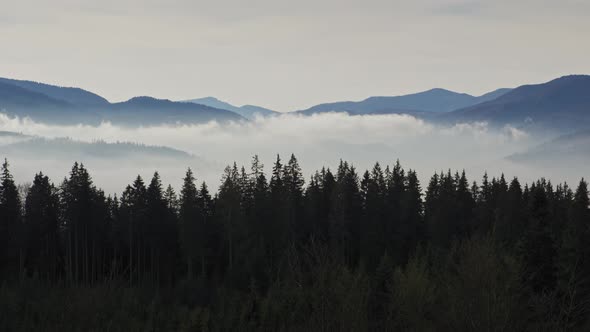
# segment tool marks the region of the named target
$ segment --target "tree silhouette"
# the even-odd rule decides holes
[[[219,189],[211,191],[205,182],[198,186],[192,170],[187,169],[178,197],[172,186],[164,187],[157,171],[146,186],[140,175],[119,195],[107,196],[95,186],[86,167],[76,162],[60,186],[54,186],[44,173],[36,174],[22,201],[6,160],[0,176],[0,310],[0,330],[102,330],[115,326],[123,330],[348,330],[352,331],[449,330],[587,331],[590,324],[590,201],[587,182],[581,180],[574,193],[566,183],[554,185],[544,179],[527,184],[485,174],[481,183],[469,182],[465,171],[435,172],[423,193],[417,172],[403,169],[400,162],[385,167],[377,163],[360,178],[355,167],[342,160],[334,174],[326,167],[312,173],[306,186],[298,160],[293,154],[285,165],[278,155],[268,178],[259,157],[253,156],[249,170],[234,163],[224,169]]]

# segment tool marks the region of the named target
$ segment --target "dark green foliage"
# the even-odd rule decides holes
[[[587,183],[582,179],[577,189],[570,207],[569,216],[569,221],[564,231],[559,258],[559,289],[563,299],[562,324],[565,329],[571,329],[585,327],[589,327],[590,304],[589,300],[590,294],[590,206]]]
[[[574,193],[566,184],[554,186],[542,179],[523,188],[516,178],[508,183],[503,176],[470,184],[465,173],[445,171],[433,175],[423,195],[416,171],[402,169],[400,162],[382,167],[379,163],[360,177],[354,167],[343,160],[334,174],[327,168],[313,173],[306,187],[298,160],[292,155],[284,166],[278,156],[268,180],[258,156],[254,157],[249,171],[235,163],[225,169],[218,192],[211,194],[205,183],[197,187],[194,174],[188,168],[178,197],[171,185],[164,189],[157,171],[147,185],[139,175],[120,197],[107,197],[93,183],[87,169],[77,162],[64,182],[56,188],[42,172],[36,175],[23,203],[5,161],[0,181],[0,269],[0,330],[12,331],[29,330],[66,331],[93,330],[152,331],[439,331],[587,331],[590,325],[590,215],[587,183],[582,180]]]
[[[108,208],[105,203],[106,199],[103,192],[97,189],[93,184],[90,176],[84,165],[76,163],[71,170],[70,177],[64,180],[60,190],[61,212],[65,246],[64,268],[68,282],[87,284],[94,283],[105,276],[107,246]]]
[[[24,233],[21,221],[22,216],[21,203],[17,187],[9,170],[9,165],[6,159],[1,167],[0,182],[0,272],[9,278],[16,278],[22,272],[24,260]]]
[[[27,195],[25,204],[24,215],[24,226],[26,231],[25,269],[28,276],[36,276],[43,280],[49,281],[56,280],[62,272],[60,262],[62,253],[59,238],[59,197],[57,194],[57,189],[50,183],[49,178],[40,173],[35,176],[32,186]]]
[[[555,289],[556,283],[556,244],[551,232],[551,226],[549,200],[546,186],[544,182],[539,181],[532,189],[530,202],[528,207],[529,211],[528,227],[526,231],[522,242],[521,253],[523,258],[525,285],[534,293],[538,294],[551,292]]]

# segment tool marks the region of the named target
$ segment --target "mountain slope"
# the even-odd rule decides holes
[[[477,102],[481,103],[493,100],[501,96],[506,94],[512,90],[513,89],[507,88],[501,88],[487,93],[483,95],[479,96]]]
[[[200,122],[217,121],[244,120],[244,118],[230,111],[215,108],[199,104],[184,102],[175,102],[164,99],[158,99],[150,97],[136,97],[124,102],[111,104],[104,112],[108,119],[120,123],[139,125],[144,125],[169,123],[183,123]]]
[[[235,113],[245,118],[250,119],[254,118],[256,115],[267,116],[277,115],[279,113],[269,109],[258,106],[252,105],[245,105],[238,107],[213,97],[207,97],[201,98],[188,100],[184,101],[208,106],[219,109],[227,110]]]
[[[31,81],[19,80],[4,78],[0,78],[0,83],[10,84],[16,86],[35,92],[40,93],[57,100],[61,100],[73,105],[84,106],[103,106],[109,103],[105,98],[93,93],[79,88],[61,87]]]
[[[442,120],[449,122],[463,122],[484,121],[500,125],[511,124],[538,127],[548,127],[571,131],[575,129],[590,126],[590,76],[584,75],[573,75],[559,78],[546,83],[533,85],[525,85],[517,88],[493,100],[454,111],[440,116]]]
[[[115,143],[108,143],[103,141],[87,142],[78,141],[67,138],[55,138],[51,139],[40,137],[31,137],[28,139],[18,141],[10,144],[2,145],[3,152],[14,157],[26,157],[60,159],[73,159],[86,160],[90,158],[96,158],[108,160],[116,160],[119,162],[122,160],[171,160],[181,161],[192,159],[193,156],[184,151],[162,146],[151,146],[147,145],[123,142]]]
[[[563,135],[551,141],[541,144],[521,153],[511,155],[506,159],[516,162],[522,163],[545,164],[563,164],[565,160],[568,163],[584,161],[583,163],[579,163],[579,166],[587,165],[590,160],[590,130],[584,130],[571,134]]]
[[[99,115],[92,111],[87,111],[83,112],[77,109],[72,105],[65,101],[52,98],[44,94],[29,90],[12,84],[0,82],[0,112],[12,117],[18,116],[22,118],[27,117],[37,121],[52,123],[71,123],[74,119],[76,123],[93,123],[99,121]]]
[[[0,109],[9,109],[13,108],[17,109],[32,108],[44,107],[59,108],[70,107],[71,105],[65,101],[52,98],[44,94],[29,90],[12,84],[6,83],[0,81]]]
[[[464,107],[487,101],[509,91],[509,89],[500,89],[482,96],[477,97],[462,93],[458,93],[443,89],[433,89],[413,94],[389,97],[390,96],[375,97],[371,97],[359,102],[341,102],[322,104],[297,112],[306,115],[327,112],[345,112],[356,115],[367,114],[406,113],[410,111],[414,111],[438,113],[447,112]]]
[[[244,118],[230,111],[193,103],[174,102],[169,100],[162,100],[149,97],[136,97],[122,103],[110,103],[102,97],[78,88],[64,88],[35,82],[6,79],[0,78],[0,112],[10,116],[27,117],[36,121],[55,124],[89,124],[94,125],[104,121],[133,126],[142,125],[174,124],[179,123],[187,124],[214,121],[235,121],[244,120]]]

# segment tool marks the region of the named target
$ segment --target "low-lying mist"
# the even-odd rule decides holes
[[[324,166],[336,168],[340,159],[350,161],[361,173],[375,163],[392,164],[398,158],[405,168],[416,169],[424,187],[428,178],[436,171],[465,169],[470,180],[479,180],[486,170],[491,176],[499,176],[502,171],[507,177],[517,176],[527,182],[542,176],[548,177],[554,182],[576,182],[583,176],[584,168],[570,165],[567,171],[535,165],[528,165],[505,160],[507,156],[524,151],[552,137],[538,137],[512,127],[493,129],[484,123],[439,126],[405,115],[350,116],[342,113],[328,113],[311,116],[285,115],[224,124],[212,122],[204,124],[186,125],[181,124],[132,128],[103,123],[98,126],[81,125],[67,126],[50,125],[25,119],[11,118],[0,114],[0,131],[19,133],[18,137],[0,137],[0,157],[8,158],[17,182],[30,182],[36,172],[42,171],[57,183],[67,175],[74,161],[83,162],[90,172],[96,184],[108,193],[118,193],[139,174],[148,179],[157,169],[165,183],[170,183],[178,190],[187,167],[193,168],[199,181],[205,181],[214,188],[218,186],[224,166],[235,161],[248,169],[252,155],[258,154],[269,173],[277,154],[285,161],[293,152],[297,157],[307,178],[314,171]],[[100,143],[128,142],[177,149],[188,153],[190,157],[176,158],[168,156],[164,159],[156,152],[142,154],[129,152],[130,157],[120,151],[110,154],[110,145],[106,145],[107,153],[85,153],[83,149],[78,148],[69,153],[54,154],[24,147],[17,152],[11,144],[31,137],[51,139],[67,137],[75,142]]]

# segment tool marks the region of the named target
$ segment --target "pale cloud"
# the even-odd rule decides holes
[[[340,113],[329,113],[309,117],[290,115],[268,118],[258,118],[250,122],[239,122],[221,125],[215,122],[197,125],[159,126],[127,128],[105,123],[98,126],[77,125],[73,126],[57,126],[37,123],[27,119],[9,118],[0,114],[0,130],[52,138],[65,137],[87,142],[99,139],[109,142],[136,142],[152,145],[163,145],[183,150],[204,159],[205,163],[194,163],[190,161],[161,165],[147,159],[138,164],[127,164],[87,157],[90,160],[77,160],[88,164],[98,185],[112,192],[118,192],[138,174],[148,177],[157,169],[166,180],[176,186],[180,185],[182,175],[187,166],[193,167],[201,180],[205,180],[214,187],[219,183],[219,177],[224,166],[235,161],[248,167],[251,156],[258,154],[269,170],[278,153],[286,160],[292,152],[298,157],[307,177],[314,171],[324,166],[335,168],[340,159],[348,160],[361,170],[369,168],[377,161],[387,165],[399,158],[406,167],[417,169],[423,182],[436,171],[451,169],[468,169],[474,178],[478,178],[486,170],[496,172],[512,170],[499,166],[505,156],[522,151],[537,142],[520,130],[508,127],[501,130],[492,130],[485,123],[463,124],[447,127],[439,127],[406,115],[351,116]],[[18,180],[23,181],[30,179],[36,171],[45,170],[55,179],[63,178],[74,160],[21,160],[2,155],[0,145],[0,157],[8,157],[18,170]],[[527,177],[527,173],[519,171],[518,175]]]

